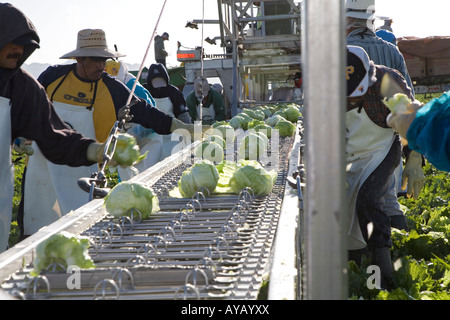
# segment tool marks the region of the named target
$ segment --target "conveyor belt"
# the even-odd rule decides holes
[[[147,219],[142,219],[136,210],[130,218],[114,218],[106,214],[101,200],[95,200],[66,217],[39,232],[24,243],[25,247],[16,248],[6,255],[0,255],[0,276],[5,279],[0,288],[13,296],[23,299],[237,299],[257,299],[269,262],[272,244],[275,236],[285,189],[289,157],[295,137],[280,138],[278,176],[271,194],[258,198],[253,197],[250,191],[245,190],[239,195],[200,195],[191,199],[171,198],[166,191],[176,186],[181,175],[190,165],[190,154],[172,156],[159,165],[144,172],[133,179],[145,182],[152,187],[159,197],[160,210]],[[52,234],[63,230],[89,237],[91,244],[89,252],[97,268],[81,270],[77,272],[48,270],[35,277],[30,276],[33,267],[32,262],[36,245]],[[14,272],[7,272],[15,267]]]

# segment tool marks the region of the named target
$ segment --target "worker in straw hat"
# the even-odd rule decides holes
[[[392,277],[392,267],[390,257],[391,237],[391,220],[386,208],[385,197],[389,190],[390,178],[401,159],[401,145],[399,137],[386,123],[386,119],[390,111],[381,100],[381,82],[384,75],[389,74],[398,86],[411,99],[412,93],[405,80],[396,70],[375,64],[369,58],[366,52],[360,47],[348,45],[346,70],[347,84],[347,106],[345,122],[346,128],[346,167],[347,195],[349,230],[348,234],[349,258],[359,263],[364,252],[368,250],[371,264],[379,266],[381,275],[381,288],[390,288]]]
[[[85,29],[78,32],[76,49],[63,55],[60,59],[76,59],[74,64],[50,66],[38,77],[38,81],[42,84],[60,117],[69,125],[89,137],[95,138],[102,142],[107,139],[114,124],[119,117],[130,96],[130,90],[121,82],[104,71],[107,60],[122,57],[122,53],[108,49],[105,33],[102,29]],[[55,221],[60,217],[85,204],[88,199],[87,194],[77,186],[78,179],[91,176],[92,172],[98,171],[95,165],[84,169],[52,165],[45,160],[38,151],[29,160],[25,183],[23,220],[25,235],[32,234],[41,228]],[[159,134],[169,134],[178,129],[193,137],[194,133],[194,125],[183,123],[177,119],[167,115],[145,101],[133,94],[129,111],[132,122],[154,130]]]
[[[98,151],[104,149],[104,145],[97,142],[94,138],[89,138],[70,128],[63,122],[48,99],[45,91],[35,79],[20,67],[34,51],[39,48],[40,39],[32,22],[26,17],[24,13],[10,4],[2,3],[0,7],[0,150],[0,253],[7,248],[12,216],[13,183],[14,179],[13,166],[11,162],[11,144],[16,138],[21,137],[34,141],[34,149],[44,156],[45,161],[49,160],[56,164],[74,167],[82,167],[86,168],[96,162],[101,162],[104,160],[97,157]],[[44,187],[41,185],[32,185],[33,190]]]

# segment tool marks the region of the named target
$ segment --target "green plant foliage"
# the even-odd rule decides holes
[[[369,289],[366,282],[369,275],[361,270],[366,270],[366,265],[362,264],[361,269],[354,265],[352,260],[349,264],[349,299],[385,300],[450,300],[450,174],[446,172],[441,172],[427,162],[423,170],[426,177],[425,185],[417,199],[411,198],[399,198],[399,203],[407,209],[405,215],[408,221],[409,231],[392,229],[392,236],[393,246],[391,250],[391,254],[394,267],[394,275],[395,289],[391,291],[373,289]]]

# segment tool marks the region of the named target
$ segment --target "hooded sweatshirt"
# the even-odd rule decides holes
[[[184,117],[189,115],[185,99],[183,95],[178,88],[170,84],[170,78],[166,69],[161,63],[157,63],[151,65],[149,69],[147,79],[147,83],[143,85],[150,93],[154,98],[169,98],[173,105],[173,112],[176,118],[180,119],[180,115],[184,114]],[[155,88],[152,83],[152,80],[156,78],[163,78],[166,82],[167,85],[165,87],[161,87]],[[190,123],[190,117],[186,123]]]
[[[38,48],[39,38],[35,28],[31,21],[19,10],[10,4],[3,2],[0,6],[0,50],[21,36],[30,35],[37,44],[24,46],[24,54],[15,69],[8,69],[0,68],[0,96],[10,99],[11,109],[11,144],[18,136],[35,141],[47,159],[57,164],[65,164],[71,166],[80,166],[94,164],[86,159],[87,148],[94,140],[85,137],[69,128],[58,116],[49,100],[43,87],[28,73],[20,68],[32,53]]]

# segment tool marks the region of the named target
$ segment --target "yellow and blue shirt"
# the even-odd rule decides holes
[[[70,65],[61,65],[51,66],[39,76],[38,80],[44,87],[49,98],[53,101],[90,109],[93,113],[93,119],[96,135],[96,139],[101,142],[106,140],[117,118],[118,110],[125,105],[129,97],[130,91],[124,84],[113,77],[104,72],[100,79],[96,81],[89,81],[81,79],[76,73],[75,68],[76,64]],[[130,108],[130,112],[133,117],[132,122],[139,124],[146,128],[149,128],[160,134],[169,134],[172,121],[171,117],[134,95],[132,101],[137,100],[139,101]]]

